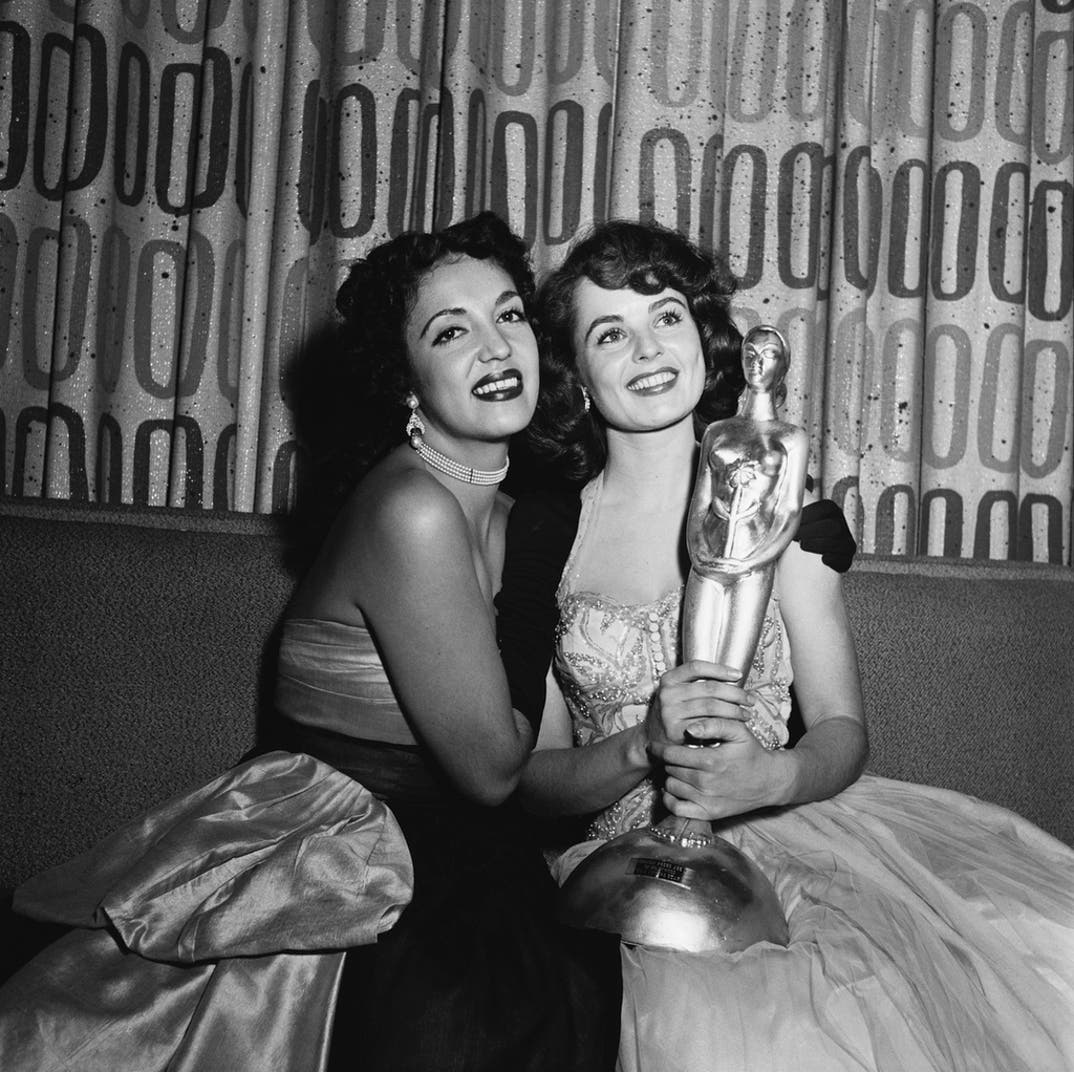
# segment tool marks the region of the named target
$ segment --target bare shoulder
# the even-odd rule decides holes
[[[408,522],[408,527],[419,531],[427,525],[434,525],[462,516],[458,500],[432,475],[424,468],[399,465],[373,473],[366,491],[366,499],[362,506],[368,517],[376,523],[389,524]]]
[[[293,614],[348,622],[369,610],[372,602],[387,599],[407,588],[406,582],[426,583],[459,561],[469,561],[465,523],[457,500],[424,469],[411,466],[405,454],[391,454],[371,470],[346,499],[314,564],[300,583],[292,600]]]
[[[418,568],[428,558],[458,547],[458,541],[465,541],[465,525],[458,501],[424,469],[409,465],[406,456],[390,455],[367,474],[346,500],[335,522],[323,555],[331,584],[346,579],[346,587],[356,593],[383,572],[405,567]]]
[[[440,551],[466,540],[465,520],[457,499],[423,468],[395,465],[373,470],[346,509],[362,532],[362,543],[380,558],[389,560]]]

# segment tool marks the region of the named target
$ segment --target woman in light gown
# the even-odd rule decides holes
[[[290,748],[252,761],[145,817],[59,876],[46,874],[18,902],[30,911],[56,900],[86,899],[78,881],[100,874],[113,889],[89,899],[95,945],[74,944],[59,959],[47,950],[0,990],[0,1067],[7,1070],[232,1070],[454,1072],[597,1070],[613,1065],[619,1021],[619,957],[613,941],[581,941],[554,921],[555,885],[511,798],[533,742],[535,726],[514,710],[496,644],[492,598],[499,588],[509,499],[500,493],[510,438],[529,422],[537,397],[537,343],[526,312],[534,284],[524,245],[496,216],[488,212],[434,234],[406,233],[376,248],[353,267],[337,299],[343,317],[340,380],[332,406],[348,419],[344,441],[318,459],[352,485],[284,617],[276,698]],[[103,924],[119,927],[117,943]]]
[[[654,226],[612,221],[578,243],[542,287],[537,308],[550,339],[533,439],[582,491],[521,497],[512,511],[499,613],[505,662],[518,694],[546,704],[538,742],[521,784],[522,799],[537,814],[591,816],[587,839],[559,854],[554,866],[559,881],[606,839],[649,824],[667,808],[682,816],[715,820],[716,831],[753,858],[774,885],[789,923],[790,944],[759,943],[738,954],[685,954],[624,945],[621,1069],[659,1072],[883,1070],[909,1072],[1074,1068],[1074,852],[1015,814],[957,793],[862,774],[868,750],[854,647],[843,604],[839,572],[849,565],[854,545],[835,505],[807,497],[796,538],[780,556],[755,656],[747,669],[680,658],[681,602],[687,572],[685,521],[697,464],[697,435],[711,420],[732,416],[741,389],[740,338],[727,313],[732,282],[725,268],[675,234]],[[784,747],[793,683],[805,729],[794,747]],[[720,739],[718,749],[685,747],[686,728],[699,737]],[[758,721],[779,728],[779,740],[750,730]]]

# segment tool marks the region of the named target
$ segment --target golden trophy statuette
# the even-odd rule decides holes
[[[703,659],[741,668],[740,684],[747,680],[770,596],[776,562],[796,532],[803,501],[808,446],[804,431],[777,418],[777,394],[790,362],[787,344],[777,329],[764,325],[747,332],[741,347],[746,386],[736,417],[714,422],[705,430],[687,522],[687,540],[691,566],[683,606],[682,647],[684,659]],[[560,917],[569,924],[618,934],[625,943],[690,952],[739,951],[761,940],[786,945],[789,939],[786,921],[774,889],[756,864],[713,830],[711,822],[668,816],[658,823],[614,837],[579,864],[561,889]],[[765,748],[779,748],[785,741],[776,729],[750,720],[746,724]]]

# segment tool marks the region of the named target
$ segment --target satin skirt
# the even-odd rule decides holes
[[[1074,1067],[1074,851],[1006,809],[952,792],[867,775],[833,799],[717,825],[717,831],[751,857],[772,881],[789,920],[790,944],[785,948],[763,943],[737,954],[690,955],[623,946],[623,1023],[618,1067],[625,1072],[953,1072],[1070,1072]],[[555,866],[560,882],[598,843],[588,842],[568,850]]]
[[[363,787],[335,769],[305,755],[274,753],[248,762],[130,823],[83,856],[39,875],[16,890],[14,907],[25,916],[74,928],[13,975],[0,990],[0,1068],[7,1072],[208,1072],[321,1071],[325,1066],[344,949],[373,943],[396,922],[413,893],[411,856],[393,814]]]

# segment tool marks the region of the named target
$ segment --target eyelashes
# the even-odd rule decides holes
[[[596,341],[599,346],[610,341],[612,342],[619,341],[625,334],[622,329],[616,328],[611,328],[603,331],[598,334]]]
[[[455,340],[463,335],[469,330],[467,326],[460,324],[446,326],[436,333],[432,340],[432,346],[443,346]],[[528,323],[529,319],[524,309],[520,306],[509,306],[498,313],[495,318],[497,323]]]
[[[598,346],[608,343],[614,344],[627,336],[624,329],[620,327],[610,327],[598,333],[595,340]],[[661,311],[654,323],[659,326],[676,326],[683,322],[684,316],[680,310],[670,308]]]
[[[452,326],[443,329],[436,334],[432,341],[432,346],[441,346],[453,340],[463,333],[464,329],[460,327]]]

